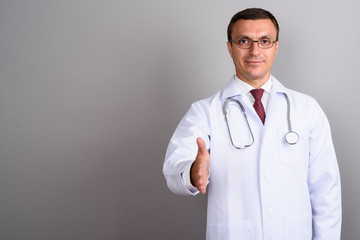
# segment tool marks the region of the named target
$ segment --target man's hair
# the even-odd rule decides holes
[[[231,36],[233,27],[236,22],[243,19],[244,20],[253,20],[268,19],[272,21],[275,27],[277,32],[276,35],[276,41],[280,40],[279,39],[279,26],[277,21],[273,14],[268,11],[265,10],[260,8],[249,8],[236,13],[232,18],[228,26],[227,33],[228,40],[230,43],[232,39]]]

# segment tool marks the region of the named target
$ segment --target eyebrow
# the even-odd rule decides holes
[[[239,35],[236,39],[245,38],[253,40],[248,36],[244,35],[243,35]],[[271,36],[271,35],[266,34],[268,35],[264,35],[258,38],[258,39],[265,38],[273,39]]]

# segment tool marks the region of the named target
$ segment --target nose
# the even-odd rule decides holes
[[[260,54],[259,53],[260,49],[257,41],[253,41],[251,47],[249,48],[249,52],[253,54],[254,55]]]

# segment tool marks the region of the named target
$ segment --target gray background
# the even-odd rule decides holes
[[[85,239],[205,239],[206,196],[186,197],[176,196],[168,190],[162,174],[162,164],[168,141],[181,118],[193,101],[209,96],[224,86],[235,71],[226,48],[226,27],[233,14],[246,7],[262,7],[274,13],[280,24],[280,48],[272,73],[287,86],[315,97],[322,106],[330,121],[342,177],[343,195],[343,240],[357,239],[360,234],[359,195],[359,144],[355,137],[359,135],[359,98],[358,89],[359,85],[360,27],[359,2],[355,0],[331,1],[324,0],[282,1],[255,0],[247,1],[184,0],[180,1],[155,0],[151,1],[79,0],[52,1],[0,0],[0,239],[12,240]]]

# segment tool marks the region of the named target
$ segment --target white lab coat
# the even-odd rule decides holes
[[[196,137],[202,137],[205,141],[210,153],[211,168],[208,189],[208,206],[206,240],[339,240],[341,223],[341,200],[339,171],[328,122],[321,108],[313,98],[286,88],[272,76],[273,84],[266,113],[265,125],[262,124],[248,98],[243,97],[233,78],[222,91],[207,99],[194,103],[181,121],[169,143],[165,159],[163,171],[169,187],[174,193],[184,195],[196,195],[185,187],[181,176],[186,166],[195,159],[197,152]],[[243,104],[254,136],[254,144],[246,149],[235,149],[231,143],[222,108],[227,97],[235,97]],[[242,123],[231,125],[235,143],[250,143],[250,133],[237,106],[229,104],[230,123]],[[287,106],[283,93],[289,95],[292,127],[299,135],[299,141],[293,146],[285,142],[285,135],[288,131]]]

